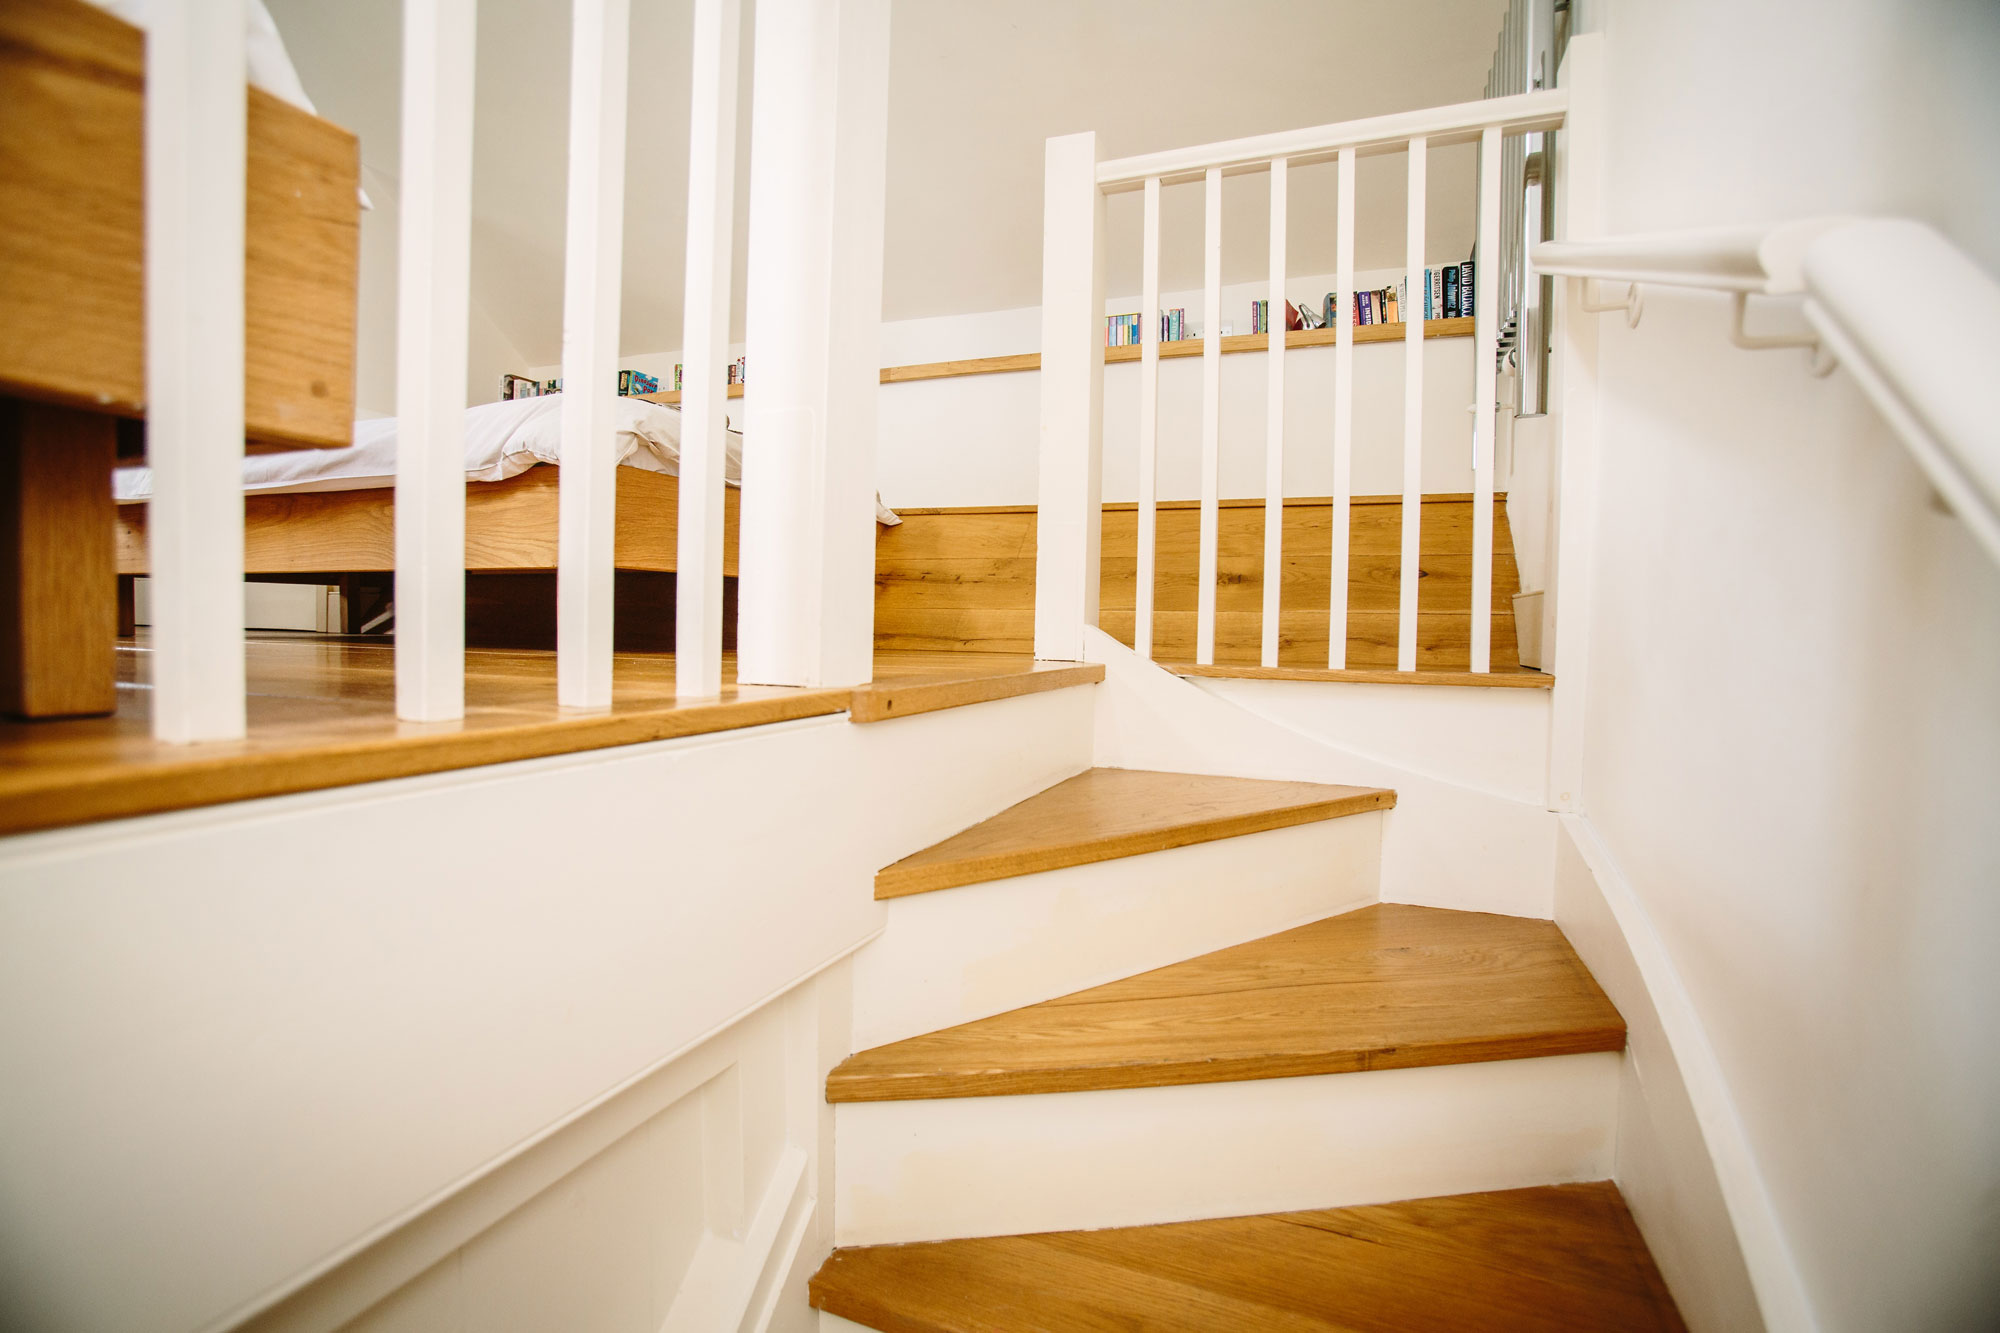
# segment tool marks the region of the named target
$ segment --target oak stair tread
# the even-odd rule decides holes
[[[1140,1329],[1155,1333],[1353,1333],[1449,1328],[1457,1333],[1614,1330],[1624,1333],[1675,1333],[1686,1328],[1618,1190],[1609,1181],[1429,1198],[1389,1204],[1098,1230],[836,1249],[810,1282],[812,1306],[884,1333],[1092,1333]]]
[[[1380,788],[1101,768],[1085,771],[877,872],[874,897],[885,899],[1140,854],[1391,807],[1395,792]]]
[[[853,1054],[828,1075],[827,1099],[836,1103],[1067,1092],[1303,1076],[1623,1050],[1623,1019],[1551,921],[1381,903],[1093,988]]]

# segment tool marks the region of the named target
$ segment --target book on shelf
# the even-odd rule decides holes
[[[502,402],[541,396],[541,390],[539,382],[530,378],[514,374],[504,374],[501,378],[500,395]]]
[[[660,388],[657,377],[633,370],[620,370],[618,374],[618,392],[620,396],[631,396],[655,393]]]

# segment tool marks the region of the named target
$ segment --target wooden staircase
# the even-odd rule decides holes
[[[1171,959],[1080,988],[1056,983],[1090,973],[1090,959],[1050,939],[953,942],[954,934],[996,933],[1004,912],[1066,911],[1073,931],[1098,937],[1083,953],[1141,957],[1129,940],[1161,929],[1129,896],[1152,875],[1164,897],[1203,891],[1261,921],[1353,892],[1348,880],[1319,898],[1265,885],[1289,863],[1363,858],[1395,794],[1377,788],[1091,769],[884,869],[876,892],[891,905],[881,970],[936,970],[932,990],[957,999],[1003,969],[1016,1006],[869,1045],[834,1068],[825,1087],[837,1121],[838,1247],[811,1284],[825,1325],[913,1333],[1033,1330],[1676,1329],[1682,1324],[1608,1171],[1625,1024],[1553,922],[1395,904],[1328,905],[1300,925],[1197,949],[1198,932],[1173,934]],[[858,1031],[896,1030],[900,992],[878,975],[857,993]],[[1094,894],[1127,895],[1096,925],[1081,907]]]

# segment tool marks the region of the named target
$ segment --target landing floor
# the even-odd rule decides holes
[[[150,735],[150,647],[144,638],[120,641],[118,711],[110,717],[35,723],[0,722],[0,833],[11,833],[842,713],[861,723],[1102,679],[1103,667],[1036,663],[1027,655],[909,651],[878,652],[873,684],[857,688],[817,689],[736,685],[734,655],[724,659],[724,688],[719,698],[683,701],[675,698],[672,654],[620,654],[614,660],[614,704],[606,710],[565,709],[556,705],[554,653],[522,650],[467,650],[465,720],[447,723],[408,723],[395,719],[393,649],[388,640],[259,632],[247,644],[249,736],[241,741],[180,745],[157,743]]]

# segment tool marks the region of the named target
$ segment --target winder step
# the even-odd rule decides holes
[[[884,899],[1129,856],[1387,808],[1395,805],[1395,792],[1377,788],[1101,768],[1086,771],[879,871],[874,897]]]
[[[827,1099],[836,1103],[1007,1095],[1224,1082],[1623,1050],[1624,1022],[1553,922],[1382,903],[1049,1001],[859,1052],[835,1067],[827,1081]]]
[[[1356,1333],[1360,1330],[1452,1329],[1461,1332],[1603,1329],[1631,1333],[1676,1333],[1685,1327],[1616,1186],[1609,1181],[1420,1199],[1400,1203],[1090,1231],[1072,1231],[835,1250],[809,1284],[812,1306],[865,1327],[902,1333],[985,1333],[989,1330],[1145,1329],[1158,1333],[1280,1333]]]

